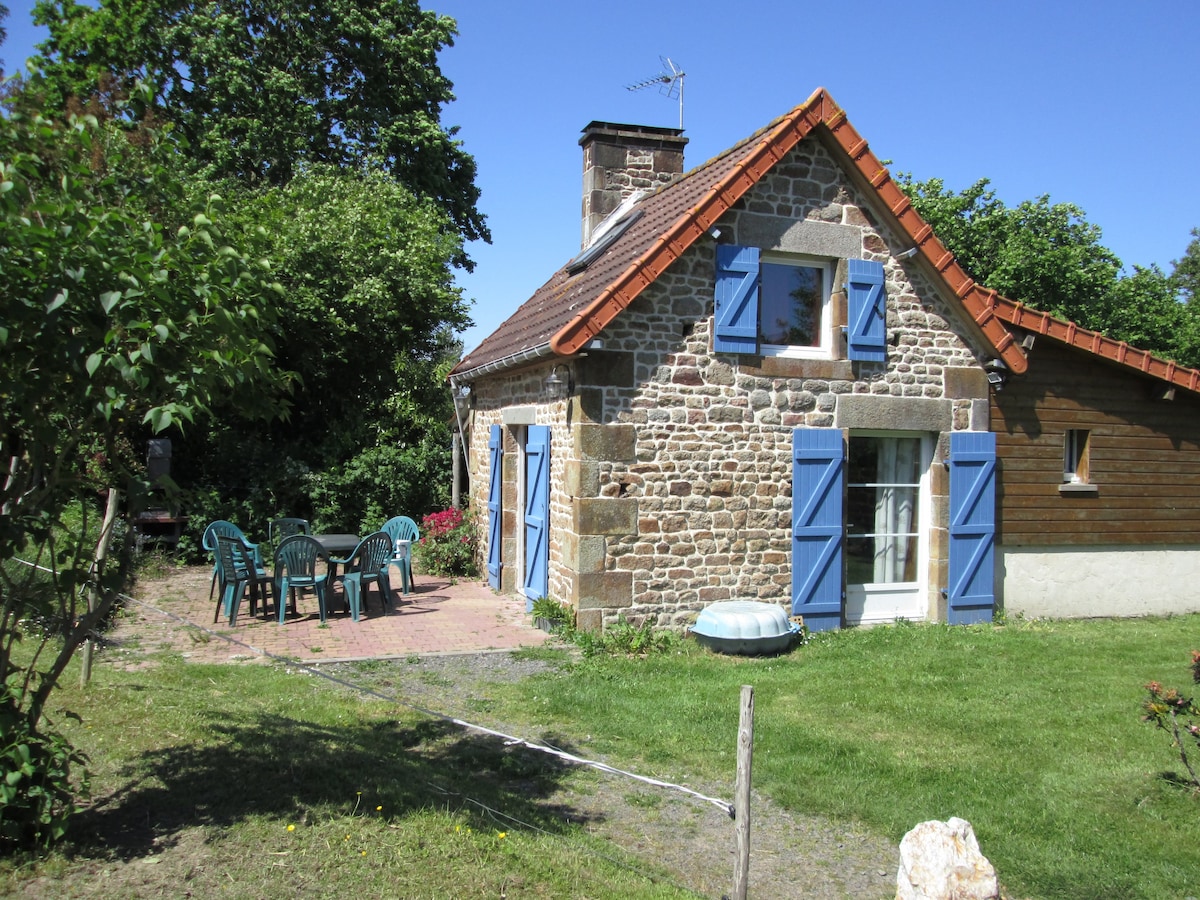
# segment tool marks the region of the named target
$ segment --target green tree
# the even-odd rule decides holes
[[[959,193],[948,190],[939,178],[919,182],[904,174],[897,179],[912,201],[914,207],[975,281],[1008,297],[1189,366],[1200,365],[1200,306],[1176,302],[1180,295],[1190,298],[1200,275],[1200,240],[1194,240],[1170,277],[1156,267],[1134,267],[1132,274],[1123,274],[1121,260],[1101,242],[1101,229],[1087,222],[1083,211],[1072,204],[1051,203],[1046,195],[1008,209],[982,179]]]
[[[445,216],[431,202],[418,198],[383,171],[349,172],[323,167],[301,172],[285,186],[231,197],[232,216],[269,234],[267,251],[284,291],[278,307],[279,364],[301,376],[290,418],[250,432],[238,426],[233,410],[208,432],[186,438],[178,453],[180,477],[193,484],[221,485],[220,498],[247,503],[243,523],[260,528],[273,513],[317,516],[325,527],[352,531],[378,524],[398,510],[425,512],[440,500],[438,467],[448,472],[449,428],[452,408],[445,381],[446,363],[461,350],[452,333],[468,324],[466,306],[445,262],[460,246]]]
[[[42,840],[59,835],[70,806],[63,767],[71,752],[42,723],[46,701],[75,650],[107,615],[112,593],[104,593],[93,609],[80,605],[80,589],[89,575],[86,519],[99,486],[123,487],[136,473],[122,470],[120,445],[132,432],[158,433],[199,421],[232,390],[247,396],[246,413],[266,417],[280,412],[288,377],[272,363],[270,302],[279,289],[250,236],[222,230],[218,196],[190,204],[177,177],[183,152],[169,134],[150,127],[119,129],[95,113],[60,121],[13,111],[0,119],[0,435],[0,686],[0,838]],[[26,554],[49,571],[49,586],[40,590],[25,567],[11,561]],[[84,516],[65,522],[68,509]],[[80,461],[95,462],[90,474]]]
[[[35,17],[50,30],[31,88],[60,104],[139,75],[158,85],[147,114],[172,124],[188,143],[195,174],[220,185],[238,222],[270,235],[263,252],[272,259],[285,290],[277,305],[276,345],[280,364],[301,374],[290,420],[250,430],[238,424],[235,407],[221,412],[214,427],[188,435],[173,459],[173,472],[191,491],[188,511],[194,521],[238,516],[239,524],[256,530],[277,514],[319,516],[322,526],[358,529],[380,509],[421,514],[444,495],[443,480],[428,473],[449,466],[450,401],[444,378],[444,360],[459,350],[452,334],[469,323],[460,293],[452,286],[451,266],[469,266],[464,242],[489,235],[475,207],[474,162],[440,120],[442,105],[452,99],[451,86],[438,69],[436,55],[455,35],[453,20],[422,11],[415,0],[240,0],[103,0],[94,6],[70,0],[41,0]],[[398,497],[398,485],[414,492]]]
[[[124,83],[138,77],[156,85],[155,112],[178,127],[200,172],[209,178],[232,178],[247,186],[284,185],[307,164],[359,168],[374,159],[417,196],[430,199],[446,214],[464,241],[491,238],[476,205],[475,162],[440,120],[443,105],[453,99],[452,86],[438,68],[437,54],[456,34],[454,20],[421,9],[417,0],[104,0],[95,7],[71,0],[39,0],[34,20],[50,29],[39,67],[64,104],[70,95],[89,96],[104,73]],[[461,246],[455,263],[470,266]]]
[[[3,23],[6,21],[10,11],[5,5],[0,4],[0,45],[3,45],[7,37],[7,30]],[[5,69],[4,70],[5,63],[3,58],[0,58],[0,77],[3,77]]]
[[[1073,320],[1094,329],[1119,278],[1122,262],[1100,242],[1101,230],[1085,220],[1083,211],[1071,204],[1051,204],[1047,195],[1009,209],[996,197],[985,178],[960,193],[950,192],[939,178],[918,182],[903,174],[899,181],[917,211],[975,280],[1008,297]]]
[[[1190,233],[1192,238],[1188,245],[1182,258],[1173,262],[1173,269],[1170,279],[1172,288],[1181,299],[1185,301],[1190,308],[1200,314],[1200,229],[1194,229]]]

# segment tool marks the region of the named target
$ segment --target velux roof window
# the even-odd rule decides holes
[[[632,208],[644,195],[640,192],[627,198],[597,229],[589,246],[567,264],[567,273],[571,276],[582,271],[598,258],[643,215],[643,210]]]

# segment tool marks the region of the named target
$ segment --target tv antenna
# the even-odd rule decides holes
[[[660,93],[671,99],[679,99],[679,129],[683,130],[683,84],[686,73],[680,68],[668,57],[659,56],[663,69],[659,74],[627,86],[627,90],[636,91],[658,84]]]

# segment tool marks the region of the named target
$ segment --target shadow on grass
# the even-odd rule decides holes
[[[69,832],[73,855],[133,859],[174,845],[183,831],[196,826],[223,828],[253,817],[276,817],[296,824],[337,818],[382,807],[384,817],[397,818],[428,807],[461,811],[480,829],[497,827],[487,808],[550,832],[573,828],[589,819],[580,810],[550,802],[569,765],[554,756],[513,746],[442,720],[366,724],[326,727],[269,713],[251,717],[214,709],[208,712],[215,742],[201,746],[178,745],[148,752],[121,770],[127,784],[78,813]],[[572,747],[548,735],[544,740],[569,753]]]

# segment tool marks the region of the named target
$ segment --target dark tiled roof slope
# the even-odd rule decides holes
[[[642,216],[586,269],[571,276],[565,265],[493,333],[456,365],[452,375],[463,376],[485,369],[501,368],[532,353],[567,356],[577,352],[609,323],[801,140],[819,128],[843,155],[842,164],[876,199],[898,230],[912,241],[921,259],[939,277],[1011,372],[1019,374],[1028,369],[1028,360],[1017,336],[1026,331],[1043,335],[1194,392],[1200,390],[1200,374],[1003,297],[975,283],[935,235],[826,90],[818,89],[806,102],[728,150],[638,202]]]
[[[644,258],[670,226],[693,209],[707,188],[737,166],[751,146],[752,137],[645,197],[636,206],[643,214],[588,267],[574,275],[568,274],[568,265],[563,266],[494,332],[456,366],[455,373],[467,372],[549,344],[572,323],[576,323],[574,330],[593,335],[601,329],[591,324],[589,315],[596,301]],[[621,310],[612,308],[613,316]],[[604,325],[613,317],[607,316]]]

